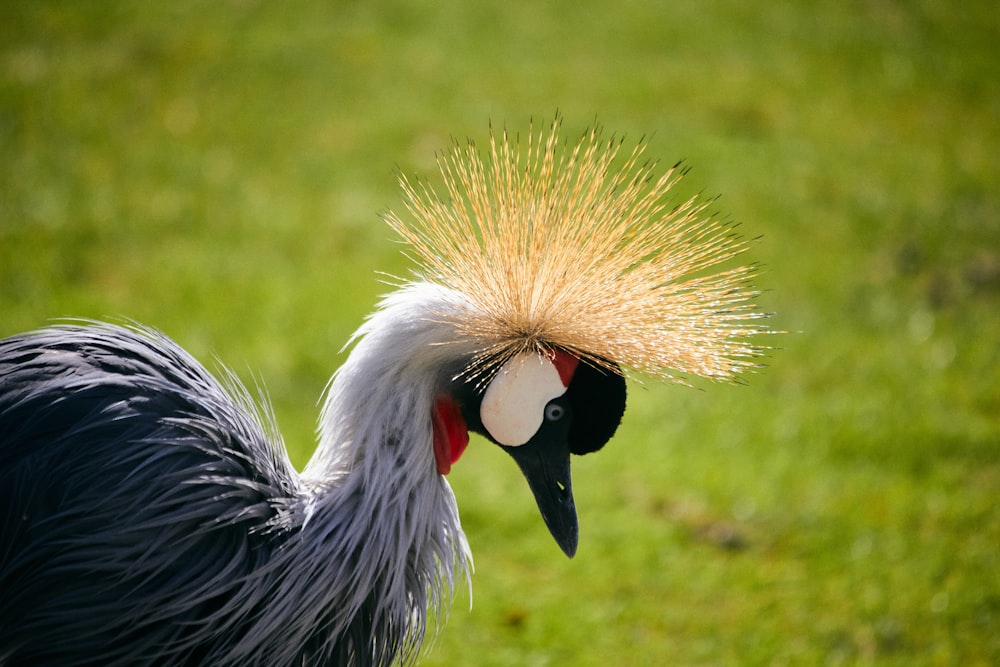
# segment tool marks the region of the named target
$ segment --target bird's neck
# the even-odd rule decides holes
[[[423,636],[425,609],[445,604],[457,574],[467,574],[471,560],[452,491],[438,469],[434,453],[432,417],[435,401],[445,388],[456,349],[441,344],[440,324],[432,321],[429,308],[440,308],[438,291],[415,287],[388,297],[360,331],[350,357],[330,382],[322,414],[319,447],[303,474],[303,481],[310,491],[303,530],[307,542],[327,544],[330,566],[343,568],[346,589],[340,601],[395,628],[407,628],[411,637]],[[374,603],[378,609],[362,609]]]

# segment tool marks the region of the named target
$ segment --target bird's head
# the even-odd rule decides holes
[[[450,397],[440,399],[435,409],[435,445],[439,472],[446,472],[460,450],[452,449],[448,426],[454,435],[458,416],[468,429],[489,439],[513,458],[526,478],[545,523],[561,549],[571,558],[575,553],[578,541],[578,522],[572,488],[570,455],[599,451],[615,432],[625,410],[626,390],[624,377],[619,373],[580,362],[578,358],[564,351],[555,350],[548,352],[523,352],[507,360],[485,387],[459,379],[453,382]]]
[[[454,345],[474,352],[453,375],[432,409],[434,446],[438,472],[445,475],[466,447],[469,431],[480,433],[510,455],[524,474],[550,532],[567,556],[577,551],[578,527],[570,474],[570,455],[599,451],[614,434],[626,408],[626,370],[684,383],[690,375],[731,382],[753,367],[765,349],[747,339],[762,332],[750,282],[756,270],[751,266],[719,267],[746,249],[746,243],[728,225],[703,214],[707,205],[694,199],[672,204],[665,194],[681,175],[673,168],[656,178],[655,163],[642,162],[643,143],[618,164],[622,140],[603,141],[599,128],[591,131],[569,152],[558,140],[558,119],[547,136],[529,132],[525,148],[505,133],[491,136],[488,161],[471,143],[439,158],[447,197],[440,196],[428,185],[401,178],[409,220],[388,213],[386,220],[409,243],[420,264],[419,279],[461,295],[459,306],[430,315],[454,332]]]

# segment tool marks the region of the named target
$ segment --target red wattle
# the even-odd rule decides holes
[[[448,396],[441,396],[436,401],[432,411],[433,441],[434,451],[438,473],[444,475],[449,474],[452,464],[456,463],[469,444],[469,433],[458,403]]]

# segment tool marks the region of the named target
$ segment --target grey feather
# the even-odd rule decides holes
[[[61,326],[0,340],[0,664],[119,665],[166,664],[259,665],[369,665],[412,662],[426,633],[428,609],[440,620],[457,575],[467,574],[472,562],[449,485],[435,470],[430,416],[433,399],[471,353],[455,337],[434,315],[461,302],[457,293],[427,285],[413,285],[387,298],[357,336],[354,349],[327,389],[317,452],[301,477],[291,466],[266,406],[257,406],[231,374],[221,383],[168,338],[149,330],[98,324]]]

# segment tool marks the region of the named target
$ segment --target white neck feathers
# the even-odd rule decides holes
[[[403,656],[418,647],[424,633],[428,605],[439,620],[457,575],[468,575],[472,561],[451,488],[435,467],[431,414],[434,401],[470,354],[468,346],[455,341],[454,330],[435,315],[453,311],[461,302],[456,292],[427,284],[414,284],[389,295],[354,336],[355,347],[329,384],[321,418],[319,447],[303,473],[303,484],[312,492],[306,511],[305,544],[327,544],[331,550],[323,557],[337,559],[344,575],[334,580],[346,582],[338,599],[345,624],[369,600],[379,601],[373,612],[392,628],[407,627]]]

